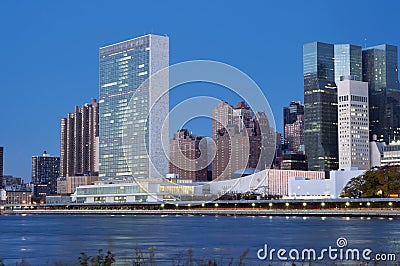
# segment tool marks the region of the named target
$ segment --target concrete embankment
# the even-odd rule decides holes
[[[377,210],[373,209],[365,210],[350,209],[344,210],[270,210],[262,210],[258,209],[254,210],[250,209],[245,210],[225,209],[210,209],[176,210],[98,210],[80,210],[76,209],[72,210],[46,209],[35,209],[31,210],[14,210],[9,214],[40,215],[56,215],[54,214],[63,215],[209,215],[214,216],[218,215],[225,216],[313,216],[326,217],[330,216],[343,217],[400,217],[400,210]]]

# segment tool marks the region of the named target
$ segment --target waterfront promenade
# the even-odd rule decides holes
[[[315,216],[326,217],[330,216],[343,217],[400,217],[400,210],[381,210],[373,209],[363,210],[357,209],[337,210],[333,209],[325,210],[273,210],[247,209],[197,209],[189,210],[191,209],[181,210],[118,210],[114,209],[110,210],[83,210],[75,209],[71,210],[49,209],[34,209],[30,210],[15,210],[6,212],[10,214],[17,214],[30,215],[34,214],[39,215],[57,214],[66,215],[207,215],[214,216],[218,215],[225,216]]]
[[[198,215],[221,216],[315,216],[326,217],[330,216],[343,217],[400,217],[400,199],[377,198],[361,199],[333,199],[303,200],[299,199],[285,200],[281,199],[275,200],[247,200],[231,201],[227,200],[223,201],[201,202],[192,201],[168,202],[118,203],[102,203],[80,204],[75,203],[63,204],[50,204],[28,205],[7,205],[1,206],[1,214],[38,215],[54,214],[67,215]]]

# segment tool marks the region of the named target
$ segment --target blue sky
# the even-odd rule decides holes
[[[291,100],[303,100],[302,61],[302,43],[319,40],[334,43],[351,43],[363,46],[365,37],[369,46],[385,43],[400,45],[398,13],[400,5],[397,1],[351,1],[117,1],[14,1],[2,0],[0,4],[0,34],[1,38],[0,83],[1,92],[0,117],[0,146],[5,146],[5,173],[31,180],[31,156],[40,154],[45,150],[54,155],[59,155],[59,120],[72,110],[74,106],[89,102],[91,98],[98,98],[98,48],[110,44],[149,33],[168,35],[170,39],[170,64],[188,60],[203,59],[220,61],[236,67],[248,74],[264,91],[274,113],[278,131],[282,130],[282,107],[288,105]],[[172,105],[194,95],[203,94],[213,94],[234,104],[238,99],[210,85],[184,85],[172,92],[170,101]],[[206,136],[211,129],[203,126],[196,126],[192,123],[191,131]],[[199,125],[208,123],[199,120]]]

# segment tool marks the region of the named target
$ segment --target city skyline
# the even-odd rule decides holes
[[[5,146],[4,163],[4,174],[24,177],[26,181],[30,180],[30,158],[44,149],[55,155],[59,155],[59,121],[72,106],[84,104],[89,98],[98,98],[98,48],[104,46],[148,33],[168,34],[171,40],[171,64],[187,60],[200,58],[221,61],[232,65],[244,71],[260,85],[270,102],[276,121],[278,131],[282,133],[282,120],[281,108],[291,101],[303,101],[301,50],[304,43],[317,40],[333,43],[350,43],[363,46],[366,37],[368,47],[384,43],[399,45],[400,41],[398,37],[385,35],[380,27],[395,25],[395,8],[388,9],[380,5],[373,11],[360,4],[357,12],[344,12],[341,17],[325,23],[330,26],[330,32],[325,31],[326,26],[318,25],[311,31],[304,26],[317,19],[323,19],[323,15],[315,12],[328,4],[313,2],[307,4],[307,13],[316,14],[312,18],[295,11],[303,5],[294,2],[288,10],[284,4],[255,3],[258,7],[251,6],[254,15],[244,22],[239,22],[234,19],[239,15],[246,12],[251,8],[231,3],[231,12],[223,13],[223,3],[213,3],[211,10],[207,5],[191,4],[181,5],[180,13],[175,13],[173,5],[163,3],[156,8],[154,21],[144,20],[145,15],[139,14],[135,20],[126,18],[126,11],[118,9],[118,15],[109,14],[110,7],[102,2],[96,7],[88,3],[83,4],[78,8],[63,4],[55,6],[48,1],[45,7],[52,8],[53,14],[42,13],[47,9],[41,4],[3,2],[1,21],[6,25],[14,25],[2,28],[0,33],[12,41],[2,43],[0,47],[6,52],[1,69],[1,77],[4,94],[0,112],[14,114],[10,116],[2,116],[1,123],[7,126],[0,134],[0,146]],[[171,107],[190,95],[178,88],[171,93]],[[350,17],[359,22],[357,32],[345,31],[347,22],[343,17]],[[194,8],[208,12],[208,21],[197,23],[202,18],[189,12]],[[181,87],[193,86],[211,94],[217,86],[195,84]],[[240,100],[220,90],[220,99],[235,103]],[[112,16],[115,21],[109,26],[101,20],[105,14]],[[201,127],[186,126],[199,135],[204,135]],[[375,20],[366,20],[360,19],[367,15],[374,16]],[[290,22],[277,25],[276,20],[283,21],[287,17]],[[21,62],[28,71],[20,71]],[[212,48],[205,48],[209,42],[213,43]],[[174,14],[179,16],[175,19],[170,19]],[[26,39],[34,40],[27,45]],[[279,94],[283,89],[289,93]],[[139,4],[143,8],[147,8],[146,4]],[[40,114],[31,117],[26,114]],[[265,12],[271,16],[266,19]],[[281,32],[292,32],[285,35]],[[237,38],[239,32],[242,38]],[[248,42],[251,37],[254,42]],[[87,14],[91,20],[87,20]]]

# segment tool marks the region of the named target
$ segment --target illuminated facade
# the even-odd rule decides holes
[[[337,82],[338,92],[338,132],[339,154],[339,169],[343,169],[351,167],[356,167],[361,170],[366,170],[370,169],[369,133],[369,116],[368,93],[368,83],[360,81],[354,80],[354,76],[342,77],[342,81]]]
[[[156,84],[150,82],[144,83],[148,78],[158,71],[169,66],[169,38],[165,36],[159,36],[150,34],[130,40],[118,43],[100,48],[99,58],[100,62],[100,130],[99,180],[130,180],[134,178],[140,179],[153,177],[157,174],[150,161],[158,167],[159,174],[164,176],[168,171],[168,161],[161,148],[161,127],[163,122],[157,115],[167,114],[169,110],[169,102],[168,93],[158,100],[157,110],[152,109],[155,115],[149,116],[152,107],[158,95],[159,91],[164,92],[168,90],[169,82],[168,74]]]
[[[383,155],[381,158],[381,164],[382,166],[391,165],[400,165],[400,141],[392,141],[389,145],[385,145],[383,148]]]
[[[377,135],[377,140],[388,143],[398,136],[400,131],[400,90],[398,78],[398,50],[397,46],[384,44],[363,49],[362,53],[363,69],[363,81],[368,82],[369,90],[370,140],[372,140],[373,135]]]
[[[60,157],[51,156],[45,152],[42,156],[32,156],[32,183],[34,186],[34,197],[43,197],[47,195],[53,195],[57,193],[57,179],[60,174]]]
[[[304,44],[303,49],[304,92],[304,109],[305,143],[305,151],[309,163],[308,168],[313,171],[326,171],[338,169],[338,153],[337,130],[337,103],[336,86],[334,80],[334,46],[330,44],[318,42]]]

